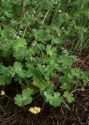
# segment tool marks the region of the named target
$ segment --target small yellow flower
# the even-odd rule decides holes
[[[38,87],[38,83],[34,81],[33,80],[32,84],[34,87]]]
[[[36,106],[34,107],[30,107],[29,110],[31,113],[36,115],[36,114],[40,113],[41,109],[41,108]]]
[[[3,96],[5,95],[5,91],[1,90],[1,91],[0,95]]]

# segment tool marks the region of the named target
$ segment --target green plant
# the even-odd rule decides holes
[[[18,94],[15,98],[15,103],[20,106],[23,106],[29,103],[29,105],[32,101],[32,97],[31,96],[33,92],[33,90],[29,88],[26,89],[25,88],[22,92],[22,96],[21,94]]]
[[[56,4],[51,0],[50,2],[47,0],[43,0],[42,3],[38,1],[32,1],[26,0],[22,1],[20,0],[12,1],[8,0],[7,3],[3,0],[4,1],[0,0],[1,4],[0,3],[1,8],[0,27],[0,78],[0,86],[5,86],[8,84],[13,84],[17,83],[21,85],[22,91],[22,93],[17,94],[14,99],[16,104],[20,106],[23,106],[28,104],[31,103],[34,98],[34,95],[39,94],[43,97],[44,101],[45,101],[56,107],[63,103],[65,99],[67,99],[69,103],[73,101],[73,96],[72,91],[76,89],[79,87],[81,88],[88,84],[89,78],[89,73],[81,71],[79,68],[73,68],[72,65],[77,59],[77,57],[69,54],[67,49],[64,48],[64,43],[62,38],[61,31],[54,20],[56,15],[55,15],[54,16],[53,10],[57,4]],[[57,88],[57,83],[59,87],[59,89],[57,89]],[[57,10],[55,10],[56,14],[57,12]],[[59,3],[58,6],[59,8]],[[4,11],[3,9],[4,6]],[[52,15],[52,20],[51,18]]]

